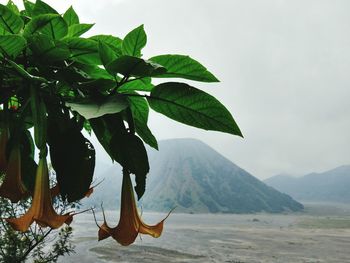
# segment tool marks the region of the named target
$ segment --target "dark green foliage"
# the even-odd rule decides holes
[[[121,85],[118,89],[119,92],[124,93],[128,93],[128,91],[144,91],[149,92],[155,87],[151,83],[146,81],[147,79],[148,78],[143,78],[139,80],[135,80],[131,82],[127,82]],[[132,96],[128,97],[131,98]]]
[[[149,108],[148,104],[146,99],[141,97],[130,97],[128,98],[132,114],[134,120],[135,130],[145,143],[149,144],[152,148],[158,149],[158,146],[157,141],[147,125],[148,120]]]
[[[145,190],[145,182],[146,176],[150,169],[146,150],[140,138],[135,135],[131,133],[115,133],[111,139],[110,144],[112,157],[119,163],[127,170],[131,173],[135,174],[137,184],[135,188],[138,198],[141,198]]]
[[[216,99],[212,96],[202,91],[183,83],[170,82],[168,83],[164,83],[157,86],[152,90],[151,95],[148,100],[152,109],[173,119],[196,127],[208,130],[216,130],[242,136],[241,132],[230,114],[224,106]]]
[[[63,42],[59,41],[55,41],[46,35],[38,34],[29,38],[29,45],[32,52],[35,57],[43,62],[46,61],[54,62],[66,59],[70,57],[70,51],[67,44]]]
[[[106,67],[107,70],[113,74],[117,74],[119,73],[127,77],[133,76],[138,77],[150,77],[162,74],[166,72],[166,69],[160,65],[153,62],[130,56],[121,56],[108,64]]]
[[[20,52],[22,52],[26,46],[26,41],[22,36],[16,35],[3,35],[5,36],[0,36],[0,45],[1,55],[7,57],[13,58],[18,56]]]
[[[23,35],[27,38],[35,34],[43,34],[48,36],[53,39],[57,40],[62,38],[65,37],[68,31],[68,27],[66,23],[62,17],[60,15],[56,14],[43,14],[33,18],[25,27],[23,33]]]
[[[3,29],[9,33],[13,34],[17,34],[23,27],[24,23],[20,16],[13,11],[14,10],[10,8],[1,4],[0,5],[0,24]]]
[[[89,39],[74,37],[69,37],[64,39],[64,41],[68,46],[70,50],[71,54],[70,60],[71,58],[71,60],[85,64],[92,65],[100,65],[101,63],[98,51],[98,47],[97,42]]]
[[[29,192],[33,193],[34,191],[35,178],[37,166],[36,162],[34,160],[34,152],[35,148],[33,140],[31,135],[29,131],[24,131],[21,135],[20,139],[21,151],[21,173],[22,179]]]
[[[117,57],[121,56],[122,54],[122,49],[121,47],[123,42],[120,38],[110,35],[96,35],[89,38],[89,39],[101,42],[108,45],[108,47],[112,49],[117,55]]]
[[[99,53],[102,64],[105,66],[109,73],[113,75],[114,73],[113,71],[109,71],[107,67],[107,65],[116,59],[117,59],[117,56],[114,50],[106,43],[102,41],[99,41]]]
[[[146,45],[147,39],[146,33],[145,33],[143,25],[141,25],[133,30],[128,34],[127,34],[122,43],[122,51],[124,55],[128,55],[136,57],[140,57],[142,56],[141,52],[142,48]]]
[[[181,78],[205,82],[218,82],[219,80],[202,65],[198,62],[188,56],[178,55],[159,55],[161,56],[152,57],[150,60],[155,62],[163,66],[167,69],[167,73],[157,76],[163,78],[167,77],[174,78]]]
[[[15,126],[27,129],[34,128],[34,140],[29,133],[29,141],[34,142],[41,156],[50,155],[62,193],[70,202],[82,198],[90,186],[95,164],[95,154],[93,145],[83,136],[82,129],[93,132],[111,158],[123,166],[125,171],[135,174],[137,195],[141,197],[145,189],[146,176],[149,170],[148,159],[144,142],[157,149],[157,141],[148,125],[149,106],[155,110],[173,119],[198,128],[221,131],[241,136],[241,132],[227,109],[211,95],[182,83],[164,83],[156,86],[152,85],[152,78],[166,78],[173,77],[205,82],[217,82],[217,78],[198,62],[188,56],[178,55],[159,55],[148,59],[142,57],[142,50],[148,41],[143,25],[134,29],[122,39],[112,35],[98,35],[87,38],[82,37],[94,24],[81,22],[75,10],[71,7],[62,15],[43,1],[38,0],[34,3],[24,0],[25,10],[20,10],[11,2],[7,5],[0,5],[0,112],[5,117],[1,119],[0,127]],[[32,152],[23,152],[24,166],[27,172],[24,180],[29,187],[33,184],[31,178],[36,166]],[[17,100],[15,107],[8,107],[11,100]]]
[[[83,198],[88,191],[92,180],[95,163],[95,151],[93,145],[82,135],[78,126],[74,121],[62,118],[60,121],[57,121],[57,116],[50,116],[50,120],[48,130],[50,153],[53,168],[56,172],[57,181],[60,186],[61,195],[67,198],[69,202],[76,201]]]
[[[69,25],[67,36],[70,37],[78,37],[80,36],[91,29],[94,25],[95,24],[75,24],[70,26]]]
[[[44,2],[40,0],[37,0],[35,4],[33,9],[32,14],[33,17],[38,16],[44,14],[58,14],[58,12],[50,6]]]
[[[63,17],[69,27],[76,24],[79,24],[79,18],[72,6],[64,13]]]

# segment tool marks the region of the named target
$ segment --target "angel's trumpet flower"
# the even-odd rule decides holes
[[[41,158],[37,169],[35,185],[34,191],[34,195],[32,200],[32,204],[28,211],[22,216],[18,218],[10,218],[6,219],[9,224],[16,230],[23,232],[27,231],[30,225],[35,221],[42,227],[49,227],[54,229],[58,228],[65,223],[70,224],[74,216],[68,213],[64,215],[60,215],[56,213],[52,205],[52,201],[51,192],[49,186],[49,178],[48,169],[47,165],[46,158]]]
[[[129,173],[123,172],[123,178],[121,198],[120,219],[118,224],[116,227],[112,228],[108,226],[103,212],[104,219],[104,223],[100,226],[99,225],[98,239],[102,240],[111,236],[119,243],[124,246],[127,246],[133,243],[139,234],[147,234],[152,236],[156,238],[160,236],[162,232],[164,222],[171,212],[161,221],[157,224],[151,226],[144,223],[140,217],[137,209],[134,195],[131,181]]]
[[[9,135],[8,128],[6,127],[0,129],[0,173],[6,172],[7,164],[6,151],[6,147],[9,137]]]
[[[20,200],[25,198],[29,196],[29,193],[24,185],[22,181],[21,174],[21,154],[20,149],[17,144],[11,151],[9,159],[5,177],[3,182],[0,188],[0,196],[7,198],[11,200],[11,202],[16,203]]]

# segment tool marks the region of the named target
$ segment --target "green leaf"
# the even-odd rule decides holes
[[[21,172],[22,179],[25,185],[29,191],[33,193],[34,190],[35,178],[36,171],[37,165],[34,160],[34,155],[35,147],[31,133],[27,130],[26,130],[21,133],[21,168],[22,174]]]
[[[34,9],[32,11],[32,16],[35,17],[44,14],[58,14],[58,12],[50,6],[44,2],[40,0],[36,0],[34,7]]]
[[[67,121],[63,122],[58,121],[56,116],[51,116],[49,120],[49,129],[48,129],[50,156],[53,167],[56,173],[56,177],[59,185],[62,196],[67,198],[69,202],[77,201],[83,198],[90,188],[93,176],[95,164],[95,151],[93,146],[90,141],[85,138],[74,123],[69,125]]]
[[[2,25],[0,23],[0,33],[1,37],[3,35],[11,35],[11,33],[4,29]]]
[[[98,118],[94,118],[89,120],[91,126],[95,135],[100,143],[111,158],[113,161],[113,157],[111,153],[111,146],[110,142],[112,137],[116,132],[120,132],[125,130],[125,125],[124,127],[123,119],[120,113],[115,113],[117,114],[111,114],[102,116]]]
[[[0,5],[0,24],[3,28],[5,30],[11,33],[12,34],[16,34],[20,32],[24,25],[24,23],[20,16],[18,15],[14,12],[8,7],[1,4]]]
[[[67,37],[76,37],[80,36],[89,30],[95,25],[93,24],[76,24],[69,26],[68,31]]]
[[[0,36],[0,51],[4,56],[9,57],[15,58],[25,49],[26,45],[26,41],[22,36],[16,35],[6,35],[4,36]]]
[[[137,122],[136,124],[135,122],[135,129],[137,134],[141,137],[143,141],[153,148],[157,150],[159,150],[158,143],[156,138],[152,133],[148,126],[144,124],[141,124]]]
[[[94,133],[100,143],[111,158],[111,160],[115,160],[111,152],[119,149],[114,149],[111,145],[111,141],[112,137],[116,134],[123,134],[127,133],[122,114],[120,113],[116,113],[114,114],[109,114],[102,116],[98,118],[94,118],[89,120]]]
[[[32,17],[34,8],[35,6],[35,4],[28,0],[23,0],[23,4],[25,8],[25,12],[27,16]]]
[[[27,189],[32,193],[34,192],[35,184],[35,178],[37,167],[37,165],[33,158],[27,155],[23,154],[22,153],[21,164],[21,173],[23,182]]]
[[[106,70],[101,68],[96,65],[90,65],[82,64],[75,62],[75,67],[79,68],[80,70],[86,74],[92,79],[110,79],[114,80],[113,76],[110,75]]]
[[[20,15],[19,9],[18,8],[12,0],[9,0],[6,6],[11,10],[17,15]]]
[[[39,33],[44,34],[54,39],[60,39],[67,35],[68,29],[68,27],[66,23],[63,18],[59,15],[53,14],[44,14],[35,17],[25,26],[23,34],[26,38],[28,38],[34,34],[35,34]]]
[[[73,37],[69,37],[71,38],[65,38],[64,40],[68,45],[69,49],[71,50],[72,56],[70,59],[84,64],[93,65],[100,65],[101,63],[98,51],[98,46],[96,42],[92,40],[83,38]]]
[[[115,74],[119,73],[125,76],[129,76],[146,77],[153,76],[165,73],[165,68],[153,62],[130,56],[122,56],[113,61],[106,66],[107,71]]]
[[[117,56],[114,51],[110,48],[108,44],[106,44],[103,42],[99,41],[99,52],[100,58],[102,62],[106,69],[106,65],[107,65],[113,61],[117,58]],[[112,74],[113,74],[113,72],[109,72]]]
[[[72,6],[70,6],[70,8],[64,13],[63,17],[67,24],[69,26],[77,24],[79,24],[79,18]]]
[[[102,79],[95,79],[84,82],[82,82],[78,83],[78,86],[82,91],[87,90],[93,93],[94,93],[99,90],[107,90],[114,89],[117,85],[116,81],[111,79],[106,79],[100,78]]]
[[[148,120],[149,110],[149,106],[146,99],[144,97],[138,96],[128,96],[128,100],[130,104],[131,111],[134,119],[139,122],[143,124],[147,124]],[[134,95],[138,95],[135,91]]]
[[[143,140],[146,143],[152,147],[158,150],[158,144],[156,139],[150,130],[147,125],[149,112],[149,106],[146,99],[142,97],[130,96],[129,95],[128,99],[130,106],[130,107],[134,121],[135,129],[137,133]]]
[[[153,88],[155,86],[150,83],[146,83],[141,80],[137,79],[139,80],[132,80],[125,83],[118,88],[118,92],[122,92],[120,93],[131,91],[143,91],[150,92]]]
[[[100,78],[102,79],[95,79],[90,81],[82,82],[78,83],[77,87],[82,91],[85,93],[85,91],[89,92],[89,94],[100,94],[109,95],[111,91],[115,89],[117,85],[117,84],[115,80],[107,79]]]
[[[87,119],[90,119],[99,117],[108,114],[117,113],[125,109],[128,105],[127,101],[124,96],[118,95],[114,95],[116,96],[110,97],[108,98],[99,103],[93,102],[76,103],[70,102],[66,102],[66,105],[72,109],[72,110],[77,112],[81,115]]]
[[[143,143],[141,139],[135,135],[130,133],[120,134],[113,134],[110,144],[113,158],[119,163],[120,163],[123,168],[132,173],[135,174],[136,178],[137,185],[135,188],[139,200],[141,198],[145,190],[145,182],[146,176],[150,169],[148,159],[147,153]]]
[[[56,71],[55,75],[54,73],[54,78],[58,80],[60,82],[58,86],[64,89],[62,90],[66,90],[65,86],[69,85],[69,91],[71,91],[71,87],[72,87],[79,83],[83,82],[90,81],[90,77],[87,73],[76,67],[77,65],[76,65],[68,67],[64,67]]]
[[[43,60],[50,61],[57,61],[64,60],[70,57],[70,51],[67,45],[64,43],[60,41],[56,41],[50,38],[49,36],[40,34],[34,34],[30,39],[30,41],[29,46],[36,58]]]
[[[168,82],[158,85],[152,90],[151,95],[148,99],[149,104],[152,109],[170,118],[188,125],[207,130],[211,130],[220,131],[240,136],[243,136],[240,130],[229,111],[214,97],[202,91],[183,83]]]
[[[34,159],[35,155],[35,145],[31,134],[29,130],[24,130],[21,135],[21,143],[23,150],[24,155],[22,155],[22,156],[26,155]]]
[[[188,56],[180,55],[159,55],[161,56],[156,56],[149,59],[150,60],[161,65],[167,69],[167,72],[164,74],[156,76],[162,78],[181,78],[198,81],[205,82],[219,82],[219,80],[202,65],[198,62]]]
[[[91,119],[90,123],[97,138],[106,151],[111,157],[113,159],[123,166],[124,170],[135,174],[137,185],[135,189],[140,199],[144,192],[146,175],[149,171],[149,167],[147,153],[140,138],[133,134],[127,132],[121,113],[110,114],[97,118]]]
[[[146,45],[147,39],[146,33],[145,33],[143,24],[133,30],[129,33],[127,34],[122,43],[122,50],[124,55],[128,55],[137,57],[141,57],[141,49]]]
[[[34,138],[35,144],[39,150],[45,149],[46,141],[47,119],[47,115],[46,106],[42,99],[38,94],[38,92],[35,87],[32,86],[31,89],[31,99],[30,99],[32,114],[34,125]]]
[[[122,45],[122,41],[120,38],[110,35],[96,35],[91,37],[88,39],[94,40],[98,42],[102,42],[105,44],[109,45],[109,47],[115,51],[118,56],[118,57],[122,55],[121,47]]]
[[[17,73],[24,78],[28,80],[42,82],[47,82],[47,80],[45,78],[37,76],[32,75],[19,65],[13,61],[8,59],[5,60],[10,64],[10,65],[16,73]]]

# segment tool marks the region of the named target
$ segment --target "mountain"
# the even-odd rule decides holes
[[[260,181],[236,165],[202,142],[194,139],[173,139],[159,142],[159,151],[149,149],[148,153],[151,167],[151,171],[147,178],[146,192],[141,201],[142,206],[145,210],[160,211],[168,211],[176,206],[176,212],[211,213],[221,212],[226,213],[250,213],[263,211],[268,212],[297,211],[304,207],[287,195],[281,193]],[[106,179],[103,183],[95,189],[93,200],[98,204],[103,200],[106,208],[117,208],[120,199],[121,171],[120,166],[114,165],[97,177]]]
[[[295,177],[287,175],[277,175],[265,180],[264,182],[280,191],[285,193],[300,201],[319,201],[348,203],[350,200],[350,165],[345,166],[341,166],[331,170],[321,173],[313,173],[300,177]]]

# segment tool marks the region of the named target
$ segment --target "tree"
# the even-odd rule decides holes
[[[1,130],[0,145],[0,167],[7,174],[0,188],[0,193],[15,203],[29,195],[33,196],[31,206],[22,217],[6,219],[18,231],[26,231],[34,221],[41,225],[56,228],[71,222],[74,214],[70,213],[59,215],[53,210],[48,181],[47,156],[50,157],[62,197],[69,202],[77,201],[90,193],[95,163],[95,152],[93,144],[82,133],[83,129],[94,134],[110,157],[123,167],[123,178],[121,216],[118,227],[110,228],[105,221],[99,228],[99,240],[111,236],[124,245],[132,244],[139,232],[158,237],[162,230],[164,220],[154,226],[146,225],[141,219],[136,208],[130,174],[135,176],[135,190],[139,200],[146,188],[146,176],[150,169],[144,143],[158,149],[157,141],[147,124],[150,108],[172,119],[194,127],[242,136],[241,132],[229,111],[213,96],[185,83],[170,81],[153,86],[152,79],[179,78],[204,82],[218,82],[217,78],[198,62],[190,57],[182,55],[159,55],[146,59],[142,58],[142,49],[148,40],[143,25],[134,29],[122,39],[111,35],[97,35],[87,38],[82,37],[94,24],[82,24],[72,6],[62,15],[42,1],[38,0],[34,3],[24,0],[25,10],[20,10],[11,1],[6,5],[0,5],[0,102],[1,106],[0,117]],[[39,154],[38,164],[34,158],[35,149]],[[28,131],[34,128],[34,136]]]

